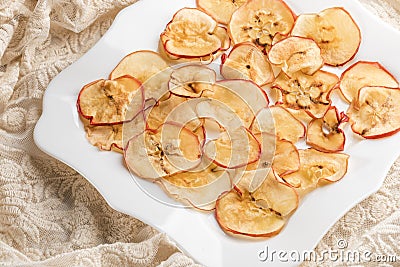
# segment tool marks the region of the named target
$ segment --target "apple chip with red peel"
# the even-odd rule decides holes
[[[324,61],[321,55],[321,51],[316,42],[311,39],[299,37],[289,37],[282,40],[273,45],[269,51],[268,56],[271,63],[280,66],[285,73],[290,76],[299,71],[303,72],[304,74],[311,75],[323,67]]]
[[[293,187],[297,187],[298,192],[302,195],[313,190],[322,182],[332,183],[341,179],[347,173],[348,161],[349,155],[342,153],[329,153],[321,152],[312,148],[304,150],[299,150],[300,160],[300,169],[296,172],[281,177]]]
[[[262,132],[268,133],[276,135],[280,139],[284,139],[294,143],[305,136],[306,129],[302,122],[296,118],[285,108],[281,106],[273,106],[261,110],[256,116],[250,128],[253,133],[257,133]]]
[[[273,86],[280,89],[283,95],[283,101],[282,106],[290,109],[303,110],[310,116],[314,118],[322,118],[331,105],[331,101],[329,98],[329,94],[338,82],[339,80],[335,74],[324,71],[318,71],[312,76],[303,74],[299,72],[292,76],[291,78],[283,73],[280,74],[275,81]]]
[[[231,51],[228,56],[223,56],[222,60],[221,71],[222,76],[227,79],[245,79],[250,80],[260,86],[268,83],[272,82],[274,78],[274,74],[271,66],[267,58],[260,49],[259,49],[252,43],[248,42],[246,43],[242,43],[235,45]]]
[[[216,34],[218,27],[217,22],[211,17],[205,13],[195,8],[184,8],[176,12],[171,21],[166,27],[160,38],[166,52],[171,55],[178,57],[189,58],[198,58],[214,54],[226,45],[225,40],[222,36],[222,31],[218,30],[218,33]]]
[[[241,6],[247,2],[247,0],[216,0],[218,1],[212,0],[197,0],[197,4],[198,8],[202,10],[214,18],[219,23],[227,25],[229,22],[233,13]]]
[[[89,124],[85,126],[85,128],[87,134],[86,136],[90,143],[95,146],[102,150],[108,150],[106,151],[114,150],[118,152],[123,152],[122,137],[122,124],[110,125],[98,126],[94,126]]]
[[[216,219],[223,230],[229,233],[244,235],[254,237],[269,237],[278,234],[284,226],[287,220],[287,216],[297,208],[298,204],[298,196],[294,189],[282,183],[278,182],[272,171],[267,175],[265,180],[262,184],[256,191],[252,192],[248,190],[248,186],[251,182],[254,172],[247,172],[236,186],[236,190],[233,190],[219,198],[216,203]]]
[[[163,177],[160,181],[167,192],[178,199],[188,203],[194,207],[203,210],[211,210],[215,208],[215,202],[220,195],[224,192],[231,190],[233,186],[231,175],[231,172],[223,169],[214,164],[205,157],[203,157],[202,162],[199,166],[192,170],[174,174],[169,176]]]
[[[342,129],[339,128],[342,122],[348,121],[347,116],[343,113],[339,114],[337,107],[331,106],[326,113],[323,118],[313,119],[309,124],[307,130],[307,135],[306,140],[307,144],[320,151],[325,152],[338,152],[344,150],[345,140],[345,135]]]
[[[143,110],[143,105],[141,83],[131,76],[123,76],[113,80],[104,80],[102,79],[85,85],[81,90],[78,97],[77,104],[78,112],[85,118],[89,120],[91,125],[99,125],[118,124],[131,119],[125,117],[129,108],[137,110],[137,111],[134,115]],[[139,101],[131,106],[131,101],[135,98]],[[136,94],[140,96],[135,97]]]
[[[130,171],[142,178],[147,179],[156,179],[193,168],[201,162],[201,147],[197,136],[191,131],[179,125],[171,123],[165,123],[155,130],[146,130],[141,134],[134,137],[128,141],[124,154],[125,162]]]
[[[250,0],[234,12],[229,23],[228,28],[229,33],[234,44],[245,42],[252,42],[264,50],[268,51],[276,34],[288,34],[291,30],[294,24],[295,18],[294,14],[284,1],[280,0]]]
[[[379,86],[395,88],[399,87],[399,84],[395,77],[378,62],[373,62],[359,61],[348,68],[342,75],[340,81],[340,89],[343,95],[348,102],[352,102],[356,97],[357,99],[359,89],[368,86]]]
[[[222,132],[216,140],[211,140],[204,145],[204,155],[214,162],[217,165],[229,169],[234,169],[242,167],[255,162],[260,158],[261,150],[260,144],[248,129],[242,127],[235,129],[228,129]]]
[[[303,14],[298,17],[290,35],[311,38],[316,42],[321,49],[321,54],[324,59],[326,64],[334,66],[339,66],[343,65],[352,59],[358,51],[361,41],[361,32],[357,25],[349,13],[344,8],[338,7],[332,7],[324,10],[318,14]]]
[[[204,90],[212,90],[212,84],[214,84],[216,80],[216,75],[215,71],[205,66],[199,65],[187,65],[174,70],[171,74],[169,82],[169,90],[172,94],[183,97],[192,98],[200,97]]]
[[[358,97],[352,102],[346,114],[349,116],[352,130],[356,133],[367,139],[375,139],[390,136],[400,131],[400,88],[374,87],[365,87],[359,90]]]
[[[139,50],[141,51],[136,51],[128,55],[123,58],[109,75],[109,79],[114,79],[122,76],[129,75],[137,79],[143,83],[147,81],[151,76],[155,75],[164,70],[169,68],[169,66],[161,56],[156,52],[148,50]]]

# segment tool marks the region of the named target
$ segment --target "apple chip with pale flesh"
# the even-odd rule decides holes
[[[129,108],[135,109],[134,116],[143,110],[143,100],[141,87],[141,83],[136,79],[130,76],[123,76],[113,80],[107,80],[101,79],[84,86],[81,90],[78,97],[77,104],[78,112],[85,118],[89,120],[91,125],[98,125],[119,124],[132,118],[125,118]],[[133,106],[131,101],[135,99],[137,103],[134,101]],[[140,94],[137,97],[136,94]]]
[[[324,182],[331,183],[338,181],[347,173],[348,161],[349,155],[342,153],[329,153],[321,152],[312,148],[304,150],[299,150],[300,160],[300,169],[296,172],[283,176],[282,179],[292,186],[296,188],[299,194],[303,196],[305,194],[315,189],[319,185]]]
[[[298,17],[290,35],[311,38],[316,42],[321,49],[321,53],[326,64],[334,66],[339,66],[343,65],[352,59],[358,51],[361,40],[361,32],[357,25],[349,13],[344,8],[338,7],[332,7],[324,10],[318,14],[303,14]]]
[[[390,136],[400,131],[400,88],[374,87],[365,87],[359,90],[358,97],[353,101],[346,114],[349,116],[352,130],[363,137],[369,139],[375,139]]]
[[[290,77],[282,73],[278,76],[273,86],[281,90],[283,97],[283,101],[282,106],[290,109],[299,110],[303,110],[310,116],[314,118],[322,118],[331,105],[331,101],[329,98],[329,94],[338,82],[339,80],[335,74],[324,71],[318,71],[312,76],[299,73]]]
[[[197,4],[198,8],[202,10],[214,18],[219,23],[227,25],[229,22],[234,11],[235,11],[241,6],[247,2],[247,0],[197,0]]]
[[[169,82],[169,90],[172,94],[183,97],[192,98],[200,97],[204,90],[212,90],[212,84],[214,84],[216,80],[216,73],[211,69],[201,65],[187,65],[174,70],[171,74]]]
[[[270,172],[261,186],[256,191],[252,192],[248,190],[248,186],[254,174],[253,172],[246,172],[239,183],[237,184],[235,189],[221,196],[216,203],[216,219],[223,230],[228,233],[256,237],[268,237],[273,236],[279,233],[287,222],[288,216],[298,207],[298,196],[294,189],[278,181],[273,172]]]
[[[307,144],[320,151],[325,152],[338,152],[344,150],[345,140],[346,140],[344,131],[340,127],[342,123],[348,121],[348,117],[343,113],[339,113],[336,107],[331,106],[327,111],[323,118],[313,119],[309,124],[307,130],[307,135],[306,140]]]
[[[227,79],[247,79],[252,81],[260,86],[268,83],[272,82],[274,78],[274,74],[270,63],[267,58],[261,50],[252,43],[248,42],[246,43],[242,43],[235,45],[227,57],[225,54],[222,57],[222,63],[220,71],[223,77]]]
[[[282,40],[273,45],[268,53],[268,56],[271,63],[280,66],[285,73],[290,76],[299,71],[303,72],[304,74],[311,75],[323,67],[324,61],[321,55],[321,51],[316,42],[311,39],[299,37],[289,37]]]
[[[263,109],[257,114],[250,128],[253,133],[257,133],[262,132],[268,133],[276,135],[280,139],[284,139],[294,143],[305,136],[306,129],[302,122],[293,116],[288,110],[281,106],[272,106],[268,108]]]
[[[226,40],[227,34],[224,28],[219,27],[213,18],[200,10],[192,8],[183,8],[176,13],[161,35],[160,39],[163,45],[165,52],[173,56],[185,58],[200,58],[214,54],[222,48],[226,47]]]
[[[191,131],[177,124],[166,122],[157,129],[152,131],[148,129],[128,141],[124,154],[125,162],[130,171],[142,178],[147,179],[157,179],[196,167],[201,161],[201,149],[198,137]]]
[[[251,42],[258,46],[263,50],[267,51],[269,50],[275,35],[279,33],[284,35],[289,33],[294,25],[295,15],[283,0],[251,0],[244,4],[232,14],[228,27],[229,34],[234,44],[245,42]]]
[[[340,81],[340,89],[343,95],[348,102],[352,102],[356,97],[357,99],[359,89],[368,86],[379,86],[395,88],[399,86],[398,82],[393,75],[380,64],[377,62],[373,62],[359,61],[348,68],[342,75]]]

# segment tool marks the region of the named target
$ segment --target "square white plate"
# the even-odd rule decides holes
[[[106,78],[115,65],[128,53],[143,49],[157,50],[159,35],[177,10],[185,6],[195,6],[194,0],[176,0],[172,1],[146,0],[137,3],[121,11],[108,31],[95,46],[76,62],[64,70],[50,83],[43,100],[43,114],[36,126],[34,136],[36,144],[44,151],[74,168],[93,184],[112,207],[119,211],[129,214],[167,233],[178,245],[199,262],[208,266],[265,266],[268,262],[261,262],[257,256],[267,245],[269,250],[300,251],[313,249],[329,228],[354,205],[378,189],[381,185],[390,167],[400,153],[400,134],[379,140],[368,141],[357,137],[346,127],[347,141],[345,150],[350,156],[348,174],[341,181],[314,191],[305,198],[282,232],[277,236],[269,239],[253,240],[234,238],[225,234],[215,221],[213,213],[207,214],[190,209],[176,208],[162,204],[142,191],[122,163],[122,156],[117,153],[100,152],[88,143],[76,109],[77,94],[83,85],[100,78]],[[302,13],[318,12],[328,7],[343,6],[350,12],[360,27],[363,38],[359,52],[355,59],[336,71],[338,75],[351,64],[359,60],[379,61],[398,78],[400,77],[399,62],[400,33],[380,21],[355,1],[325,0],[306,0],[300,1],[288,0],[287,2],[297,14]],[[294,265],[299,264],[290,261],[286,263],[276,260],[272,266],[283,264]]]

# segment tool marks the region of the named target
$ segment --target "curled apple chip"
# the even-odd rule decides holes
[[[205,66],[199,65],[187,65],[174,70],[171,74],[169,82],[169,91],[173,94],[178,96],[191,98],[200,97],[204,90],[212,90],[212,84],[214,84],[216,80],[216,75],[215,71]]]
[[[205,157],[203,157],[202,162],[199,166],[192,170],[174,174],[172,175],[163,177],[160,181],[165,189],[169,194],[182,201],[187,202],[194,207],[203,210],[211,210],[215,208],[215,202],[220,195],[224,192],[231,190],[233,186],[232,180],[230,172],[223,169],[214,164]]]
[[[338,82],[339,80],[335,74],[324,71],[317,71],[314,75],[310,76],[301,73],[297,73],[291,77],[289,77],[283,73],[280,74],[275,81],[273,86],[280,89],[283,95],[283,101],[282,106],[290,109],[299,110],[303,110],[310,116],[314,118],[321,118],[330,107],[331,101],[329,98],[329,94]]]
[[[289,174],[299,170],[300,166],[300,161],[299,154],[298,150],[294,144],[289,141],[285,140],[276,140],[276,146],[275,153],[272,165],[272,168],[277,175],[280,176]]]
[[[220,0],[216,1],[210,0],[197,0],[197,6],[202,10],[214,18],[219,23],[227,25],[229,22],[234,11],[247,2],[247,0]]]
[[[344,150],[345,140],[345,135],[342,129],[339,128],[342,122],[348,121],[347,116],[343,113],[339,114],[337,108],[332,106],[327,111],[323,118],[313,119],[309,124],[307,130],[307,135],[306,140],[307,144],[320,151],[327,152],[338,152]]]
[[[243,5],[232,14],[228,27],[229,33],[234,44],[245,42],[252,42],[264,50],[268,51],[276,34],[288,34],[291,30],[294,24],[295,18],[294,14],[284,1],[280,0],[251,0]]]
[[[324,10],[318,14],[303,14],[298,17],[291,33],[294,36],[300,36],[313,39],[321,49],[321,54],[324,59],[326,64],[334,66],[339,66],[343,65],[352,59],[357,52],[361,41],[361,32],[357,25],[349,13],[344,8],[338,7],[332,7]]]
[[[108,150],[106,151],[115,150],[118,152],[122,152],[123,148],[122,141],[122,124],[110,125],[106,125],[94,126],[89,124],[85,126],[85,128],[87,134],[86,136],[90,143],[95,146],[102,150]]]
[[[225,38],[221,36],[223,32],[212,17],[197,9],[193,8],[184,8],[176,12],[171,21],[166,27],[160,38],[165,51],[170,55],[178,57],[189,58],[198,58],[207,56],[215,53],[225,46]],[[220,40],[224,38],[224,42]]]
[[[219,198],[216,203],[216,219],[223,230],[229,233],[244,235],[254,237],[269,237],[278,234],[284,226],[288,219],[288,215],[296,209],[298,204],[298,197],[294,189],[282,183],[278,182],[273,172],[269,173],[260,188],[253,192],[250,192],[247,187],[253,176],[254,172],[247,172],[236,186],[236,190],[233,190]]]
[[[123,76],[113,80],[104,80],[102,79],[85,85],[81,90],[78,97],[77,104],[78,112],[85,118],[89,120],[91,125],[98,125],[117,124],[130,119],[125,117],[129,108],[134,109],[137,111],[134,115],[143,110],[143,102],[140,87],[141,89],[141,82],[130,76]],[[132,101],[137,93],[139,96],[135,98],[139,101],[133,105]]]
[[[347,113],[350,119],[352,130],[363,137],[369,139],[375,139],[390,136],[400,131],[400,88],[374,87],[365,87],[359,90],[358,97],[353,101],[348,110]]]
[[[227,57],[223,55],[222,59],[221,72],[222,76],[227,79],[245,79],[250,80],[254,82],[260,86],[266,84],[270,82],[274,79],[274,74],[271,66],[267,58],[260,49],[259,49],[252,43],[246,42],[248,43],[242,43],[235,45]]]
[[[198,138],[193,132],[177,124],[167,122],[163,124],[156,130],[146,130],[142,133],[134,137],[128,141],[124,154],[125,162],[130,171],[142,178],[147,179],[155,179],[194,168],[201,162],[201,150]]]
[[[268,56],[271,63],[276,65],[281,66],[283,71],[290,76],[299,71],[303,72],[304,74],[311,75],[317,71],[323,66],[324,62],[323,58],[321,56],[321,51],[316,42],[311,39],[299,37],[289,37],[282,40],[273,45],[268,53]]]
[[[281,177],[292,186],[297,188],[299,193],[302,195],[316,188],[320,183],[325,182],[332,183],[341,179],[347,172],[348,160],[349,156],[347,154],[339,153],[327,153],[318,151],[312,148],[304,150],[299,150],[300,160],[300,169],[296,172]]]
[[[268,133],[276,135],[280,139],[284,139],[294,143],[305,136],[306,129],[302,122],[293,116],[288,110],[281,106],[273,106],[261,110],[256,116],[250,128],[253,133],[257,133],[262,132]]]
[[[215,164],[224,168],[233,169],[239,168],[255,162],[260,158],[261,149],[260,144],[248,129],[241,127],[236,129],[223,131],[216,140],[211,140],[204,145],[204,155],[214,162]]]
[[[398,82],[392,74],[384,68],[381,64],[377,62],[373,62],[359,61],[348,68],[342,75],[340,81],[340,89],[343,95],[348,102],[352,102],[357,97],[359,89],[368,86],[379,86],[396,88],[399,86]]]

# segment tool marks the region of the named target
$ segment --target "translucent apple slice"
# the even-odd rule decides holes
[[[290,109],[299,110],[303,110],[310,116],[314,118],[322,118],[330,106],[331,102],[328,95],[338,82],[339,80],[335,74],[324,71],[317,71],[313,76],[297,73],[290,78],[283,73],[278,76],[273,85],[276,88],[280,89],[283,95],[283,101],[282,106]]]
[[[375,139],[390,136],[400,131],[400,88],[374,87],[365,87],[359,90],[358,97],[352,103],[347,111],[353,132],[360,135],[365,138],[370,139]]]
[[[268,53],[268,56],[271,63],[280,66],[284,72],[290,76],[299,71],[303,72],[304,74],[311,75],[323,67],[324,61],[321,55],[321,51],[316,42],[311,39],[299,37],[289,37],[282,40],[273,45]]]
[[[216,75],[215,71],[205,66],[199,65],[187,65],[174,70],[171,75],[169,82],[169,91],[173,94],[183,97],[191,98],[200,97],[204,90],[212,90],[212,84],[214,84],[216,80]]]
[[[294,24],[295,18],[294,14],[284,1],[278,0],[250,0],[234,12],[229,23],[228,28],[229,33],[234,44],[245,42],[252,42],[258,46],[263,50],[268,51],[276,34],[288,34],[291,30]]]
[[[260,158],[261,150],[260,144],[254,136],[253,136],[249,130],[243,127],[242,127],[229,131],[223,131],[216,140],[211,140],[204,145],[204,155],[214,162],[215,164],[224,168],[233,169],[239,168],[255,162]]]
[[[300,169],[296,172],[281,177],[292,186],[297,188],[298,193],[301,195],[313,190],[319,185],[323,183],[332,183],[341,179],[347,172],[348,160],[349,156],[347,154],[339,153],[327,153],[318,151],[312,148],[304,150],[299,150],[300,160]]]
[[[197,0],[197,4],[198,8],[202,10],[214,18],[219,23],[227,25],[229,22],[234,11],[247,2],[247,0],[221,0],[217,1],[211,0]]]
[[[399,86],[398,82],[392,74],[387,70],[378,62],[373,62],[359,61],[348,68],[342,75],[340,81],[340,89],[343,95],[348,102],[352,102],[357,97],[359,89],[368,86],[379,86],[396,88]]]
[[[187,202],[192,206],[198,209],[207,211],[215,209],[215,202],[221,193],[232,190],[233,185],[231,175],[231,173],[223,169],[212,163],[205,157],[203,157],[203,161],[199,166],[192,170],[174,174],[169,176],[163,177],[160,181],[165,190],[171,195],[180,200],[187,203]]]
[[[313,147],[318,150],[325,152],[336,152],[343,151],[346,139],[343,130],[339,128],[342,122],[348,121],[347,116],[343,113],[339,114],[337,107],[331,106],[326,113],[323,118],[313,119],[309,124],[307,130],[307,135],[306,140],[307,144]]]
[[[286,108],[279,106],[273,106],[261,110],[257,115],[250,128],[253,133],[257,133],[262,132],[268,133],[276,135],[280,139],[284,139],[294,143],[305,136],[306,129],[302,122],[293,116]]]
[[[78,112],[85,118],[89,120],[91,125],[99,125],[118,124],[133,118],[125,118],[128,109],[134,109],[137,111],[134,115],[143,110],[143,102],[141,84],[138,80],[130,76],[123,76],[113,80],[98,80],[84,86],[81,90],[78,97],[77,104]],[[137,99],[137,103],[131,100]],[[136,93],[139,96],[135,97]]]
[[[178,57],[189,58],[197,58],[211,55],[219,51],[226,43],[221,42],[221,32],[215,33],[218,27],[216,22],[212,17],[197,9],[193,8],[184,8],[176,12],[171,21],[166,27],[160,38],[166,52],[171,55]]]
[[[298,17],[291,33],[294,36],[300,36],[314,39],[321,49],[321,54],[324,59],[326,64],[334,66],[339,66],[343,65],[352,59],[357,52],[361,41],[361,33],[359,28],[351,16],[344,8],[338,7],[332,7],[324,10],[318,14],[303,14]]]
[[[274,78],[274,74],[271,66],[263,52],[252,43],[246,42],[248,43],[241,43],[234,46],[229,55],[222,58],[221,73],[226,79],[245,79],[250,80],[260,86],[271,82]]]
[[[278,182],[273,172],[269,173],[260,188],[253,192],[248,191],[248,187],[255,172],[247,172],[236,187],[236,190],[233,190],[226,194],[221,196],[217,201],[216,206],[216,219],[223,230],[229,233],[255,237],[270,237],[279,233],[284,226],[290,214],[298,207],[298,197],[294,189],[282,183]]]
[[[165,123],[156,130],[146,130],[141,134],[134,137],[128,141],[124,154],[125,162],[129,170],[139,177],[146,179],[155,179],[190,169],[196,167],[201,161],[201,150],[198,138],[193,132],[179,125],[171,123]]]

